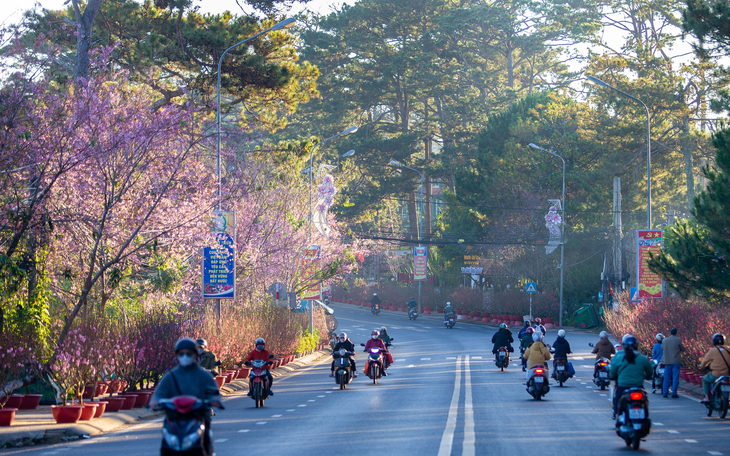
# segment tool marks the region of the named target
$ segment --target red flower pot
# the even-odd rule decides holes
[[[32,410],[37,408],[41,399],[42,395],[40,394],[26,394],[23,398],[19,409],[24,410]]]
[[[486,317],[482,317],[481,321],[486,322],[490,322],[490,319]]]
[[[105,413],[106,409],[108,403],[105,401],[99,401],[93,403],[98,404],[98,406],[95,411],[94,418],[100,418]]]
[[[545,328],[548,329],[554,329],[555,327],[555,325],[551,323],[548,323],[544,324]]]
[[[486,318],[489,319],[484,321],[487,321],[491,319],[491,315],[490,313],[482,312],[482,318]]]
[[[137,398],[134,405],[134,408],[140,408],[145,406],[149,400],[152,394],[152,392],[142,391],[138,391],[137,393],[136,391]]]
[[[443,309],[439,308],[437,309],[437,313],[443,313]]]
[[[52,410],[53,417],[58,424],[70,424],[78,422],[81,417],[84,407],[79,405],[74,405],[70,406],[51,406]]]
[[[97,384],[96,392],[96,396],[94,397],[98,397],[102,396],[107,393],[107,392],[109,388],[107,385],[102,383],[103,384]]]
[[[688,372],[684,371],[680,371],[680,379],[686,381],[690,381],[688,376]]]
[[[25,395],[11,394],[3,408],[10,408],[19,409],[22,403],[24,396]]]
[[[219,388],[220,388],[224,385],[225,381],[225,377],[219,375],[215,377],[215,380]]]
[[[81,415],[80,420],[84,421],[88,421],[92,419],[95,415],[98,404],[96,403],[83,403],[83,409]]]
[[[15,416],[16,408],[9,408],[5,407],[7,408],[0,409],[0,427],[6,426],[10,426],[13,421]]]
[[[106,402],[106,411],[111,412],[116,412],[120,411],[125,403],[125,398],[119,397],[108,397],[103,400]]]
[[[543,319],[543,323],[554,323],[554,318],[550,318],[548,317]]]
[[[121,408],[121,410],[131,410],[135,405],[137,399],[137,395],[135,394],[126,394],[117,396],[125,399],[124,403]]]

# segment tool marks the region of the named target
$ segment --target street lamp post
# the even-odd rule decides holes
[[[411,167],[405,165],[395,160],[391,160],[389,165],[396,167],[401,167],[417,172],[420,176],[420,210],[421,214],[418,218],[418,235],[419,247],[421,247],[422,233],[422,217],[424,212],[423,208],[424,196],[424,175],[419,171]],[[418,283],[418,313],[421,314],[421,280]]]
[[[337,137],[357,132],[358,128],[357,126],[353,126],[314,145],[310,151],[309,182],[309,239],[311,243],[312,231],[312,191],[313,163],[313,153],[318,146]],[[311,299],[309,304],[310,314],[310,334],[313,334],[313,303]],[[354,149],[343,154],[348,156],[354,154]]]
[[[562,214],[561,235],[560,250],[561,248],[560,271],[560,291],[559,320],[559,326],[562,327],[563,311],[563,305],[564,265],[564,250],[565,238],[564,233],[566,221],[565,216],[565,161],[563,157],[551,151],[545,149],[531,142],[529,146],[534,149],[542,151],[560,159],[562,162]]]
[[[646,104],[639,99],[593,76],[587,76],[587,81],[600,86],[607,87],[641,104],[644,108],[646,112],[647,134],[647,138],[646,142],[647,146],[647,230],[652,228],[651,192],[651,130],[650,113]]]

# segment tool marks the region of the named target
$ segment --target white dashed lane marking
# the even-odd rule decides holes
[[[277,415],[272,415],[272,418],[277,418],[283,416],[280,414],[275,414]]]
[[[690,439],[686,439],[684,440],[688,443],[698,443],[698,441],[696,440]]]
[[[679,434],[679,432],[675,430],[667,430],[668,433],[673,434]]]
[[[213,443],[222,443],[228,441],[228,439],[218,439],[213,441],[215,442]]]
[[[237,432],[242,433],[246,433],[250,431],[249,429],[242,429],[244,430],[240,430]]]
[[[423,361],[431,360],[431,358],[421,358],[422,362]]]
[[[482,356],[472,356],[471,359],[483,359]]]
[[[259,425],[264,425],[268,422],[264,421],[260,421],[262,422],[257,422],[254,424]]]
[[[723,454],[723,453],[716,451],[708,451],[709,454],[715,456],[722,456]]]

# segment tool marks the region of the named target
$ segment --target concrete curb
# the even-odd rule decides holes
[[[28,425],[18,424],[0,429],[0,448],[14,448],[64,442],[113,431],[127,424],[162,416],[161,412],[141,408],[113,413],[96,419],[67,425],[49,424],[42,424]],[[285,376],[292,372],[316,363],[326,357],[330,356],[330,350],[321,350],[297,359],[292,362],[273,371],[271,376],[278,378]],[[224,397],[240,394],[248,391],[248,380],[239,379],[225,385],[221,388],[221,392]],[[41,415],[46,419],[50,418],[50,409]]]

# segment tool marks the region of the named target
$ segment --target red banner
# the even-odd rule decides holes
[[[662,298],[662,286],[663,282],[661,277],[650,270],[647,263],[650,258],[650,253],[656,256],[661,252],[663,240],[663,234],[662,230],[637,230],[637,258],[638,298]]]

